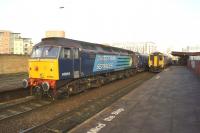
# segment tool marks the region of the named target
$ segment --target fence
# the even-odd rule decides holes
[[[188,68],[190,69],[196,74],[200,76],[200,56],[190,56],[188,61],[187,64]]]

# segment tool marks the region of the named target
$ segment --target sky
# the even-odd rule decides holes
[[[65,30],[67,38],[97,43],[133,42],[154,42],[158,45],[158,49],[164,50],[162,49],[170,48],[173,50],[178,50],[189,45],[193,46],[200,45],[200,0],[0,0],[0,30],[8,30],[21,33],[23,37],[28,37],[32,38],[34,43],[39,42],[45,35],[45,31],[50,30]],[[65,7],[60,10],[59,6]]]

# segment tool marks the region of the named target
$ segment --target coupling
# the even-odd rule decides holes
[[[45,92],[49,91],[50,87],[49,83],[47,82],[43,82],[41,86],[42,86],[43,91]]]

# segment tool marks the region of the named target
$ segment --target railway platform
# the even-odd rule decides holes
[[[22,88],[22,80],[28,77],[27,73],[17,73],[15,74],[4,74],[0,75],[0,93],[2,92],[15,90],[21,88]]]
[[[181,66],[171,66],[138,87],[128,94],[120,99],[116,102],[80,125],[76,127],[69,132],[74,133],[81,133],[85,132],[90,133],[97,133],[95,132],[104,133],[168,133],[200,133],[200,79],[191,72],[185,67]]]

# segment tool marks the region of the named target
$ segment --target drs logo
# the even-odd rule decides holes
[[[111,64],[98,64],[97,66],[97,70],[103,70],[112,69],[113,65]]]
[[[95,61],[93,69],[93,72],[103,71],[107,70],[118,69],[126,68],[131,66],[132,62],[131,59],[132,61],[131,57],[127,56],[110,55],[109,55],[96,55]]]
[[[116,56],[110,55],[96,55],[95,62],[93,70],[93,72],[100,71],[108,70],[113,69],[116,61]]]

